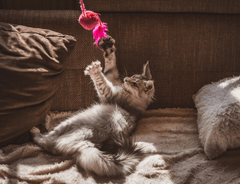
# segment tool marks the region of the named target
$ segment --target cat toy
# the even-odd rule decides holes
[[[95,45],[100,49],[98,46],[98,42],[104,37],[108,38],[107,37],[106,31],[108,31],[107,23],[100,22],[102,21],[100,20],[99,15],[101,14],[88,10],[85,9],[85,4],[84,6],[83,0],[80,0],[81,8],[82,12],[80,16],[79,17],[79,22],[82,27],[87,30],[94,30],[92,31],[93,35],[93,39],[95,39],[94,45]]]

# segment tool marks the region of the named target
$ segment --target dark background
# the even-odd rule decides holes
[[[83,0],[87,9],[100,13],[100,17],[103,22],[107,22],[109,27],[109,34],[115,38],[117,50],[116,54],[119,67],[123,76],[141,72],[143,64],[149,61],[156,89],[156,101],[152,104],[150,108],[194,108],[194,103],[192,99],[192,95],[197,93],[199,89],[205,85],[219,80],[228,77],[239,75],[240,71],[240,54],[239,50],[240,46],[240,1],[232,0],[227,1],[223,0],[181,0]],[[39,27],[49,29],[74,36],[77,40],[77,43],[69,58],[65,73],[65,78],[56,94],[55,100],[53,104],[52,110],[75,110],[87,107],[95,101],[96,95],[90,80],[83,75],[84,68],[93,60],[99,59],[102,62],[102,52],[97,48],[93,46],[92,33],[83,29],[78,23],[77,19],[81,13],[78,0],[0,0],[0,21],[35,27]]]

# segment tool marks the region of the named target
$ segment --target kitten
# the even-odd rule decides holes
[[[143,155],[143,151],[133,142],[131,136],[136,126],[137,122],[152,101],[154,94],[154,85],[148,63],[144,65],[142,74],[124,78],[123,83],[120,79],[116,63],[114,39],[109,36],[101,41],[99,45],[104,51],[105,66],[103,74],[101,64],[99,61],[92,62],[84,71],[85,75],[89,75],[93,82],[99,98],[100,102],[93,105],[87,109],[79,112],[62,122],[47,134],[41,134],[39,130],[34,127],[31,131],[35,143],[44,149],[54,154],[66,155],[72,157],[72,163],[75,163],[78,169],[83,169],[88,172],[93,172],[101,176],[125,175],[130,174]],[[43,174],[44,172],[40,171],[31,174]]]

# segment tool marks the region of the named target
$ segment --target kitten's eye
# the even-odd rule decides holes
[[[135,82],[132,83],[134,87],[138,87],[137,84],[138,83],[133,83]]]

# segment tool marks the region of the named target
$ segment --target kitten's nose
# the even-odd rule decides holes
[[[124,82],[130,82],[131,79],[129,77],[125,77],[124,80]]]

